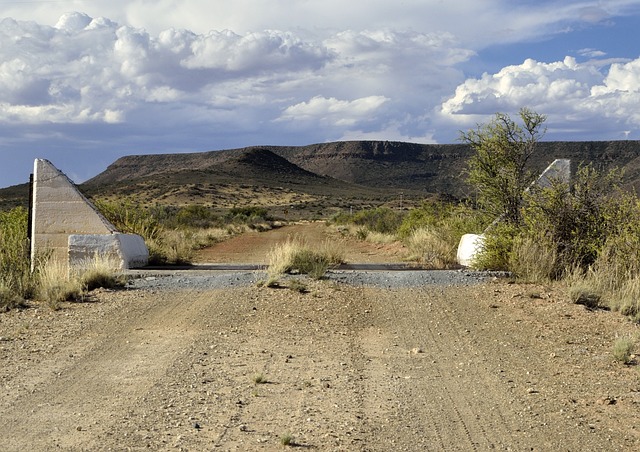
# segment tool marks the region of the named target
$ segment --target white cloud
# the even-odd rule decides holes
[[[401,117],[405,132],[422,122],[426,104],[433,104],[462,80],[462,73],[453,66],[471,57],[474,53],[457,45],[453,36],[446,34],[385,30],[343,31],[322,40],[301,37],[291,32],[269,30],[241,35],[228,30],[198,34],[185,30],[168,29],[154,36],[143,30],[119,24],[107,18],[93,18],[81,13],[68,13],[59,19],[55,27],[7,20],[0,23],[0,94],[5,103],[0,106],[0,122],[59,123],[129,123],[177,124],[194,117],[217,127],[257,130],[278,119],[296,123],[296,130],[322,131],[336,139],[351,129],[367,123],[366,133],[387,129]],[[320,117],[322,128],[299,120],[307,117]],[[154,108],[154,104],[166,105],[164,109]]]
[[[334,98],[325,98],[320,96],[316,96],[308,101],[296,104],[286,108],[280,120],[302,121],[318,121],[325,124],[339,126],[352,126],[361,122],[372,121],[378,109],[389,100],[383,96],[371,96],[350,101],[339,100]]]
[[[563,62],[543,63],[528,59],[521,65],[505,67],[496,74],[484,74],[480,79],[469,79],[457,87],[455,94],[441,105],[441,112],[446,119],[460,124],[469,125],[498,111],[507,112],[516,112],[522,107],[529,107],[550,117],[549,128],[551,132],[572,131],[587,134],[596,127],[600,132],[619,130],[631,126],[635,129],[640,128],[640,113],[637,108],[640,97],[640,59],[624,63],[615,63],[603,69],[591,62],[578,64],[572,57],[566,57]]]
[[[602,58],[606,56],[606,53],[602,51],[595,49],[589,48],[586,48],[578,50],[578,55],[584,56],[590,58]]]
[[[609,94],[628,94],[640,92],[640,58],[625,64],[612,64],[606,77],[603,81],[602,86],[595,86],[592,90],[593,96],[601,96]]]
[[[192,54],[181,62],[188,69],[218,69],[226,71],[239,72],[272,70],[280,68],[287,70],[318,69],[324,65],[331,57],[327,49],[309,42],[304,42],[291,33],[271,30],[253,33],[241,36],[228,30],[221,32],[214,31],[207,34],[196,37],[191,44]]]
[[[359,31],[370,29],[414,30],[420,32],[451,32],[467,47],[477,49],[493,43],[519,41],[564,31],[578,23],[590,24],[604,22],[638,7],[637,0],[557,0],[516,2],[505,0],[459,0],[453,1],[431,0],[405,0],[399,3],[386,0],[362,0],[355,2],[340,0],[180,0],[107,0],[77,1],[70,0],[63,2],[12,2],[3,7],[5,16],[52,25],[66,10],[81,10],[93,17],[108,17],[117,22],[145,29],[154,36],[169,28],[184,28],[203,35],[213,30],[231,30],[242,35],[267,29],[302,31],[325,37],[347,29]]]

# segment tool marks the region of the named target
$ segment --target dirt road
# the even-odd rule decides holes
[[[267,254],[276,244],[285,242],[289,239],[298,238],[310,247],[318,247],[329,241],[340,244],[348,263],[392,263],[401,262],[407,253],[406,249],[398,244],[379,244],[356,240],[342,235],[332,228],[326,226],[324,222],[313,222],[289,225],[266,232],[250,232],[215,245],[198,253],[197,261],[201,263],[232,263],[255,264],[268,264]]]
[[[192,291],[129,290],[96,292],[94,302],[67,304],[58,312],[36,307],[0,314],[0,451],[48,450],[282,450],[281,437],[291,435],[293,445],[303,449],[328,451],[557,450],[638,450],[640,446],[640,380],[636,365],[626,366],[613,360],[611,350],[615,336],[637,334],[636,327],[614,312],[590,311],[567,302],[558,289],[493,282],[473,287],[386,290],[347,286],[328,281],[306,281],[307,292],[254,287]]]

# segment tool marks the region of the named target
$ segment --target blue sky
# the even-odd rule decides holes
[[[523,106],[548,116],[546,140],[587,140],[640,139],[640,47],[637,37],[640,26],[640,0],[548,0],[544,1],[474,0],[400,0],[362,0],[354,3],[341,0],[78,0],[38,1],[0,0],[0,188],[27,181],[35,158],[47,158],[79,183],[101,172],[120,156],[143,153],[192,152],[266,144],[297,145],[352,139],[395,140],[424,143],[454,143],[463,131],[499,112],[514,114]]]

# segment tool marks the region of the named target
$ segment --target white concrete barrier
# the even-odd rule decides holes
[[[485,236],[482,234],[466,234],[461,237],[458,248],[457,255],[458,264],[468,267],[474,267],[475,262],[474,262],[478,254],[483,248]]]
[[[38,254],[48,254],[63,265],[72,266],[100,254],[118,260],[118,266],[123,269],[143,266],[148,263],[149,252],[141,236],[119,233],[116,229],[77,188],[73,182],[50,162],[43,159],[36,159],[34,163],[34,174],[31,225],[31,248],[32,264]]]
[[[89,261],[97,255],[106,259],[116,267],[121,270],[140,267],[147,265],[149,254],[146,246],[142,237],[138,235],[130,234],[115,233],[113,234],[75,234],[69,235],[68,241],[69,259],[69,264],[74,267],[83,265],[87,261]]]

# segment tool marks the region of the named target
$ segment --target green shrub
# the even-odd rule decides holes
[[[141,206],[130,202],[116,203],[111,203],[103,201],[94,201],[95,205],[106,218],[121,232],[140,235],[146,241],[150,241],[157,240],[162,233],[162,227],[159,221],[152,213]]]
[[[171,218],[171,222],[167,221],[166,226],[177,228],[190,228],[199,229],[210,228],[214,226],[218,226],[220,222],[214,213],[209,209],[201,205],[194,204],[183,207],[177,210],[176,214]]]
[[[366,227],[370,231],[382,233],[395,233],[401,224],[404,214],[385,207],[381,207],[372,209],[362,210],[352,215],[349,222],[357,225]]]
[[[229,210],[229,212],[225,215],[224,220],[226,223],[233,224],[246,224],[250,226],[258,225],[270,221],[271,219],[266,208],[254,206],[247,206],[245,207],[235,207]]]
[[[454,204],[436,201],[434,202],[425,202],[418,208],[412,209],[407,213],[397,231],[399,238],[408,238],[415,230],[429,228],[440,224],[445,218],[449,218],[455,208]]]
[[[15,304],[16,300],[32,298],[35,289],[35,284],[31,274],[30,249],[27,237],[28,213],[24,207],[18,207],[6,212],[0,212],[0,288],[4,294],[0,298],[0,309],[6,309]]]
[[[482,270],[494,270],[509,271],[512,263],[512,253],[514,242],[520,231],[517,225],[505,222],[500,222],[490,227],[485,233],[485,239],[482,249],[478,254],[475,260],[475,268]]]
[[[603,174],[590,166],[579,167],[571,185],[557,182],[548,188],[533,190],[527,197],[527,203],[524,209],[524,234],[534,238],[544,235],[549,243],[555,244],[557,257],[553,272],[557,278],[562,275],[566,269],[576,265],[585,270],[595,263],[607,240],[623,231],[631,219],[639,219],[637,204],[631,197],[620,189],[620,175],[616,170]]]
[[[508,223],[516,225],[521,224],[522,204],[525,190],[536,178],[527,167],[528,161],[538,148],[537,143],[546,131],[543,127],[546,117],[523,107],[518,113],[522,124],[517,124],[508,114],[496,113],[493,119],[487,124],[478,125],[477,128],[461,133],[461,140],[472,148],[473,153],[468,162],[467,181],[476,190],[477,202],[481,209],[493,218],[499,218]]]

